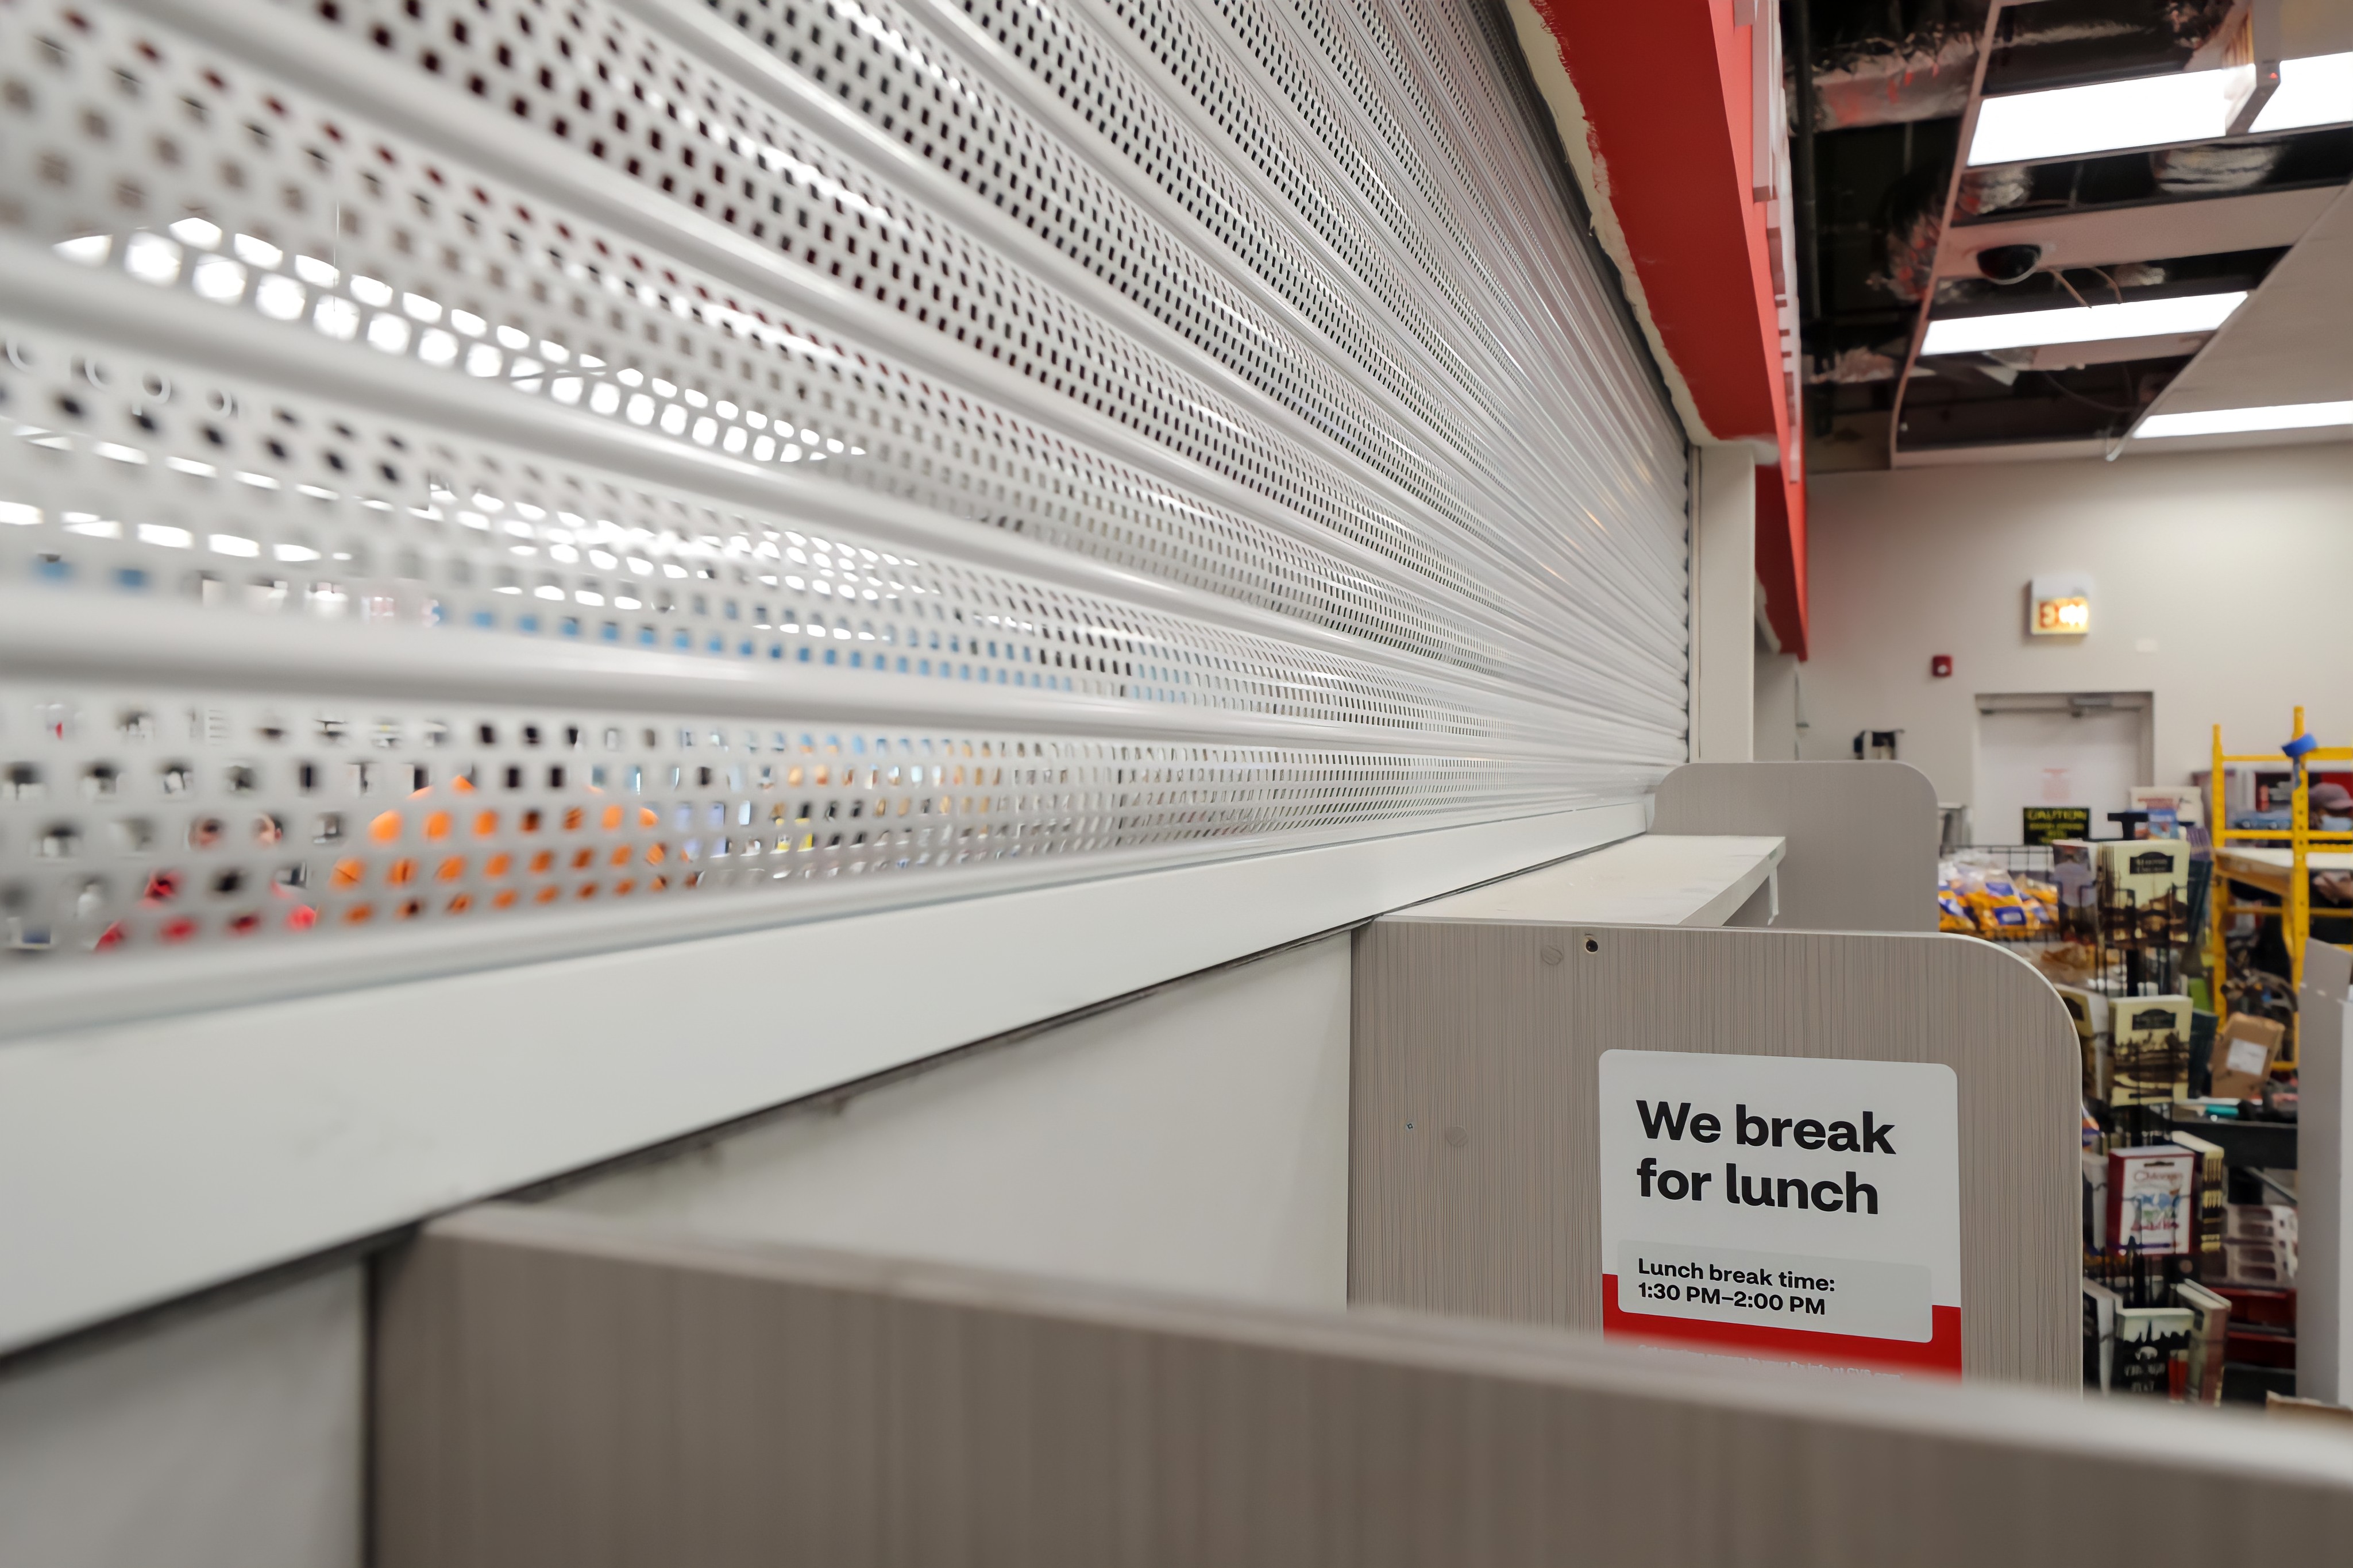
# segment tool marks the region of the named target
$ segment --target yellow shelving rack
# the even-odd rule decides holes
[[[2353,762],[2353,747],[2307,747],[2292,755],[2286,749],[2269,753],[2225,754],[2220,723],[2212,726],[2212,768],[2210,777],[2210,837],[2217,858],[2209,900],[2211,912],[2209,939],[2214,1006],[2221,1016],[2229,1017],[2226,929],[2229,918],[2240,911],[2281,919],[2291,965],[2291,980],[2300,994],[2311,920],[2308,857],[2314,846],[2353,846],[2353,832],[2316,831],[2310,826],[2308,764],[2322,762]],[[2231,763],[2287,763],[2294,774],[2290,826],[2284,829],[2231,827],[2225,765]],[[2284,840],[2292,858],[2279,907],[2233,904],[2221,854],[2233,841],[2253,844]],[[2294,1067],[2298,1059],[2298,1031],[2291,1026],[2281,1067]],[[2299,705],[2294,710],[2293,737],[2305,738],[2305,709]]]

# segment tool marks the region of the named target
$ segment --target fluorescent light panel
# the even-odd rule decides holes
[[[2256,134],[2353,121],[2353,52],[2282,61],[2280,84],[2250,128]]]
[[[1981,105],[1968,159],[1971,166],[2071,156],[2211,139],[2225,134],[2232,110],[2253,86],[2253,66],[2179,73],[1986,99]]]
[[[2320,427],[2341,425],[2353,426],[2353,400],[2149,416],[2135,433],[2138,439]]]
[[[2208,331],[2219,327],[2248,295],[2240,291],[1931,321],[1921,352],[1923,356]]]
[[[2177,145],[2227,136],[2232,113],[2253,87],[2253,67],[2242,66],[1988,98],[1982,102],[1968,157],[1970,166],[2084,155],[2133,148]],[[2353,121],[2353,52],[2283,61],[2280,84],[2252,125],[2252,133],[2263,134]]]

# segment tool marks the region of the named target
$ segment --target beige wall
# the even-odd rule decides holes
[[[2233,749],[2261,751],[2285,740],[2295,703],[2325,744],[2353,744],[2353,443],[2168,456],[2132,452],[2113,464],[2092,459],[1820,476],[1810,494],[1811,658],[1802,668],[1806,758],[1845,757],[1857,730],[1902,728],[1901,756],[1927,773],[1944,801],[1968,801],[1972,790],[1978,692],[2149,691],[2154,695],[2154,783],[2181,782],[2206,763],[2211,725],[2221,722]],[[2032,576],[2071,570],[2094,577],[2093,632],[2078,640],[2025,635],[2025,587]],[[1759,711],[1758,755],[1779,755],[1788,727],[1777,702],[1773,735]],[[1928,662],[1938,652],[1954,656],[1955,675],[1933,679]]]

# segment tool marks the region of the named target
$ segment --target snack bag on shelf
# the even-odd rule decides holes
[[[1965,867],[1962,873],[1964,900],[1975,917],[1981,934],[1996,940],[2020,940],[2041,932],[2042,923],[2038,916],[2030,916],[2026,902],[2004,871]]]
[[[1963,900],[1959,886],[1957,870],[1951,861],[1939,862],[1936,889],[1939,931],[1978,935],[1976,923]]]

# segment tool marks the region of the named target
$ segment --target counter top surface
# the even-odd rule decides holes
[[[1766,881],[1785,857],[1786,840],[1780,837],[1643,835],[1546,867],[1396,911],[1389,919],[1525,923],[1531,922],[1704,926],[1722,926]]]

